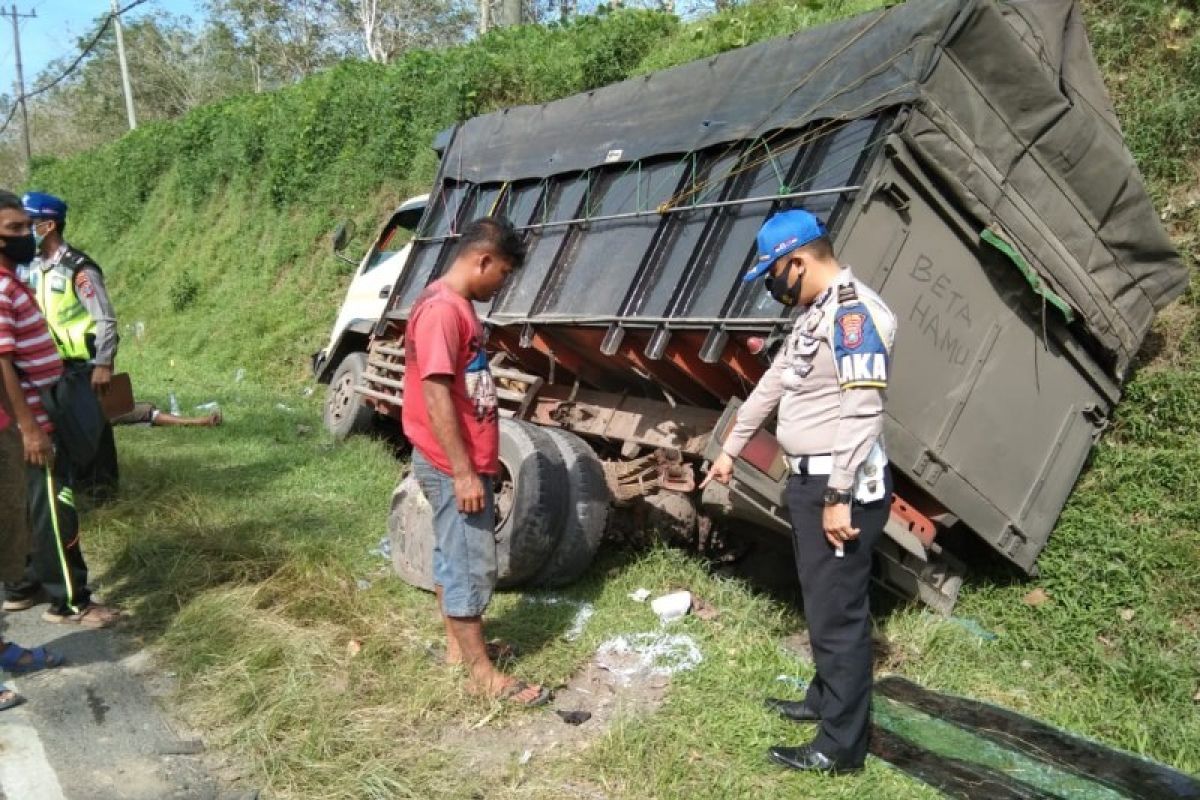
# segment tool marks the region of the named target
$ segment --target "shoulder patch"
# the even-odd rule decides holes
[[[889,353],[866,305],[860,301],[838,307],[833,328],[833,350],[840,387],[844,389],[855,388],[886,388],[888,384],[889,365]]]
[[[81,270],[75,274],[74,282],[77,295],[82,299],[91,299],[95,297],[96,293],[95,287],[91,279],[86,272]]]

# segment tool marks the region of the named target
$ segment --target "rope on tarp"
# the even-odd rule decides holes
[[[1050,288],[1036,271],[1016,248],[989,227],[981,232],[981,239],[1005,255],[1017,268],[1029,284],[1034,293],[1041,298],[1043,303],[1052,306],[1060,312],[1068,324],[1075,320],[1075,312],[1068,302]]]

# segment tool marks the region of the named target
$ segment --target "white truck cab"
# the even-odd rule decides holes
[[[366,368],[367,348],[371,334],[384,312],[392,289],[400,277],[410,251],[410,244],[399,244],[418,227],[428,201],[428,195],[421,195],[407,200],[395,209],[356,269],[334,324],[326,347],[312,356],[312,369],[318,382],[329,384],[323,415],[324,425],[339,439],[368,429],[374,424],[374,412],[354,390],[362,373]],[[356,263],[341,253],[354,233],[353,222],[340,225],[333,235],[333,249],[338,258],[351,263]]]

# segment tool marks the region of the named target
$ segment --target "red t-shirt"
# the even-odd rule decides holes
[[[448,474],[452,473],[451,465],[433,431],[429,418],[422,386],[423,379],[435,376],[454,376],[452,395],[461,434],[470,459],[477,473],[495,475],[499,470],[499,438],[497,396],[483,344],[483,328],[470,302],[447,287],[440,279],[427,287],[413,304],[406,330],[402,420],[405,434],[412,444],[433,466]]]

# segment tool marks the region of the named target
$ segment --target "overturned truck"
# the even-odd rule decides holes
[[[787,532],[782,453],[766,429],[744,450],[731,485],[696,489],[703,462],[714,457],[739,403],[756,383],[793,322],[757,283],[740,281],[753,257],[755,232],[767,215],[801,205],[826,221],[839,259],[883,296],[899,319],[884,435],[897,479],[895,501],[877,561],[878,582],[946,611],[953,605],[963,570],[956,552],[983,550],[1030,574],[1092,447],[1105,428],[1154,313],[1182,292],[1187,275],[1155,213],[1092,58],[1079,7],[1069,0],[911,0],[893,7],[545,104],[508,109],[468,120],[440,137],[441,167],[405,263],[371,339],[367,367],[355,391],[378,411],[399,418],[405,322],[413,300],[448,265],[459,227],[482,214],[506,215],[526,234],[529,260],[494,301],[477,309],[487,323],[504,413],[498,535],[502,583],[562,583],[580,574],[595,552],[610,504],[643,506],[643,517],[705,546],[747,529]],[[392,508],[397,565],[410,582],[429,586],[429,541],[419,496],[402,482]]]

